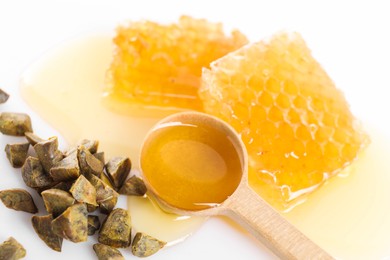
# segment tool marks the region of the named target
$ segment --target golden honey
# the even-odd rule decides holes
[[[241,180],[242,168],[240,157],[233,143],[224,132],[202,120],[192,120],[183,118],[182,121],[162,123],[157,126],[148,137],[141,152],[141,168],[144,176],[156,195],[164,201],[174,207],[186,210],[199,210],[217,206],[228,198],[236,189]]]

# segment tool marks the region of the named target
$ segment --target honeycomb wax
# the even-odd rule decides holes
[[[106,91],[107,100],[111,101],[111,107],[125,114],[133,104],[139,104],[145,107],[186,108],[201,110],[201,103],[198,96],[198,90],[201,80],[201,68],[209,66],[210,62],[246,44],[247,40],[243,34],[236,30],[232,31],[230,35],[225,35],[222,24],[209,22],[203,19],[196,19],[183,15],[176,24],[163,25],[150,21],[143,21],[133,22],[126,26],[122,26],[117,29],[117,33],[114,39],[115,53],[108,74],[108,87]]]
[[[217,60],[211,64],[210,69],[203,69],[203,84],[200,90],[200,96],[206,112],[218,116],[232,125],[240,134],[247,148],[249,156],[249,181],[251,186],[269,202],[282,209],[287,209],[305,194],[314,190],[353,161],[366,142],[366,136],[351,113],[345,97],[314,58],[299,33],[282,32],[267,40],[248,45]]]

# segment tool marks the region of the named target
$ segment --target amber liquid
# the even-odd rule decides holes
[[[60,132],[70,144],[84,138],[95,138],[101,140],[101,150],[107,151],[107,157],[118,155],[127,155],[131,157],[136,169],[139,156],[141,143],[146,134],[162,115],[154,118],[143,117],[138,112],[136,117],[125,117],[111,112],[102,105],[101,96],[105,82],[105,74],[112,58],[111,38],[107,36],[100,37],[88,37],[69,43],[45,56],[27,70],[22,79],[22,93],[24,98],[38,114]],[[375,128],[368,131],[372,141],[364,153],[346,172],[330,179],[328,183],[307,197],[306,201],[283,215],[318,244],[338,259],[382,259],[390,257],[390,163],[390,135],[379,132]],[[137,231],[143,231],[165,241],[176,241],[184,238],[199,228],[204,219],[173,215],[164,213],[147,199],[131,197],[128,204],[132,217],[133,228]],[[215,250],[224,250],[222,247]]]
[[[242,175],[242,165],[238,154],[233,144],[223,131],[207,125],[202,120],[194,121],[189,122],[183,121],[162,124],[155,128],[142,149],[141,156],[141,166],[143,174],[157,196],[175,208],[186,210],[200,210],[216,206],[223,202],[236,190]]]

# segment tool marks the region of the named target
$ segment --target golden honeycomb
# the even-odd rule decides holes
[[[202,67],[208,67],[212,61],[248,43],[246,37],[237,30],[233,30],[230,35],[225,35],[221,23],[212,23],[204,19],[196,19],[183,15],[176,24],[163,25],[150,21],[133,22],[126,26],[122,26],[117,29],[117,33],[114,39],[115,52],[111,66],[108,73],[109,87],[106,91],[108,98],[124,104],[136,103],[148,106],[188,108],[201,110],[201,103],[198,96],[198,90],[200,85]]]
[[[264,41],[248,45],[217,60],[211,64],[210,68],[203,71],[203,84],[200,90],[200,96],[206,112],[218,116],[232,125],[239,133],[247,148],[249,157],[249,181],[251,186],[270,203],[281,209],[287,209],[306,194],[314,190],[353,161],[366,142],[367,137],[351,112],[348,104],[342,92],[336,88],[334,83],[320,65],[312,56],[302,37],[297,33],[282,32]]]

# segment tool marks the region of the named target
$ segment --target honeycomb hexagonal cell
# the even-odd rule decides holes
[[[113,60],[108,73],[108,87],[106,91],[106,98],[122,105],[126,110],[126,105],[135,103],[153,107],[201,109],[201,103],[198,96],[198,91],[201,81],[202,67],[208,67],[211,62],[241,47],[248,42],[246,37],[237,30],[233,30],[230,35],[225,35],[222,24],[210,22],[204,19],[196,19],[186,16],[182,16],[177,23],[165,25],[149,21],[143,21],[133,22],[126,26],[122,26],[117,29],[117,33],[114,39],[115,49]]]
[[[297,33],[282,32],[267,40],[248,45],[217,60],[211,64],[210,69],[203,70],[203,84],[200,90],[200,96],[206,112],[217,116],[228,122],[238,131],[247,147],[249,158],[249,177],[250,185],[269,202],[282,210],[290,207],[306,194],[314,190],[353,161],[367,142],[368,138],[351,112],[343,93],[336,88],[332,80],[313,57],[301,36]]]

